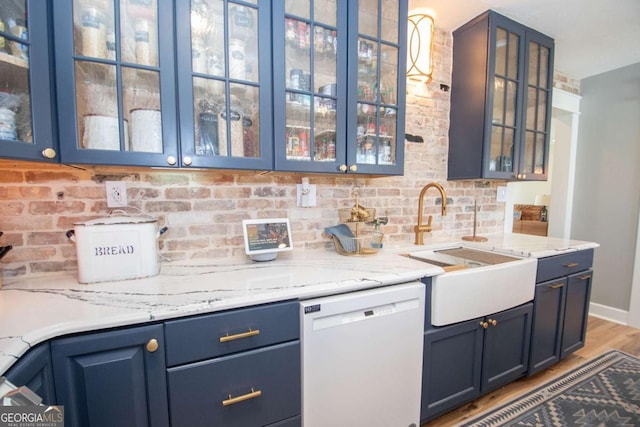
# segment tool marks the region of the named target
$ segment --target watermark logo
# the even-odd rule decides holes
[[[0,427],[64,427],[64,410],[63,406],[0,406]]]

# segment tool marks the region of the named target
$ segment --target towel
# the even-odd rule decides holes
[[[340,224],[335,226],[325,228],[324,232],[329,235],[336,237],[345,252],[356,252],[356,242],[355,237],[353,233],[349,227],[345,224]]]

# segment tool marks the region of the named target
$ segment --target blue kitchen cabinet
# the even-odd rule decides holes
[[[53,11],[56,77],[61,162],[75,164],[139,165],[172,167],[179,166],[179,150],[176,95],[174,31],[174,2],[170,0],[137,1],[95,0],[58,0]]]
[[[169,426],[169,420],[167,406],[167,398],[163,325],[150,325],[139,327],[74,336],[54,340],[51,344],[57,403],[65,407],[65,425],[81,427],[112,426]]]
[[[52,366],[49,343],[44,343],[32,349],[10,368],[4,375],[9,381],[17,387],[26,386],[35,393],[42,398],[42,404],[52,405],[56,404],[54,381]]]
[[[167,376],[171,425],[192,427],[216,425],[233,426],[264,426],[269,425],[300,426],[301,400],[301,361],[299,335],[299,305],[296,300],[174,320],[166,322],[167,362]]]
[[[48,38],[50,27],[49,15],[53,6],[52,2],[40,0],[4,2],[0,10],[0,80],[0,157],[6,158],[52,162],[59,161],[53,109],[52,48]]]
[[[67,94],[58,101],[62,156],[62,162],[70,163],[178,167],[253,169],[271,170],[273,166],[271,97],[270,1],[263,0],[250,4],[246,2],[199,0],[193,2],[164,0],[137,1],[65,0],[54,11],[58,92]]]
[[[427,421],[525,375],[528,365],[533,303],[529,303],[485,317],[442,327],[427,326],[424,339],[423,380],[421,414],[421,422]]]
[[[508,180],[547,180],[548,170],[554,43],[553,39],[490,10],[465,24],[453,32],[453,68],[451,90],[451,123],[449,133],[448,177],[452,180],[482,178]]]
[[[176,47],[181,167],[190,167],[273,170],[273,118],[271,28],[271,0],[243,1],[195,0],[174,2],[176,9]]]
[[[404,139],[407,9],[407,1],[385,0],[350,1],[311,0],[307,2],[276,0],[273,4],[273,71],[274,147],[275,169],[283,171],[348,173],[395,175],[403,174]]]
[[[528,371],[529,376],[550,366],[584,346],[585,342],[592,276],[593,249],[589,249],[540,259],[538,263],[536,293],[534,301],[534,310],[531,343],[530,365]]]

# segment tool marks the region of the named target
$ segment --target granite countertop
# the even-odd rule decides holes
[[[74,333],[135,324],[291,299],[303,299],[408,282],[444,273],[442,268],[404,257],[400,253],[447,247],[460,244],[461,240],[449,238],[428,240],[428,245],[385,246],[377,255],[353,257],[339,255],[333,250],[297,250],[280,254],[276,260],[262,263],[254,262],[245,257],[207,262],[172,262],[162,263],[160,275],[150,278],[90,284],[78,284],[76,274],[55,274],[39,277],[7,279],[0,291],[0,375],[33,346],[48,339]],[[572,251],[597,247],[595,243],[553,239],[535,236],[510,234],[489,236],[489,242],[462,242],[465,246],[497,251],[523,257],[540,257]]]

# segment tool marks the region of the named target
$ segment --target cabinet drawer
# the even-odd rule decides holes
[[[580,251],[539,259],[538,262],[536,282],[537,283],[568,275],[585,270],[590,269],[593,263],[593,249]]]
[[[171,417],[171,425],[175,427],[220,426],[232,427],[241,426],[261,426],[275,423],[300,414],[301,408],[300,375],[300,342],[295,341],[210,360],[168,369],[169,402]]]
[[[293,340],[299,338],[299,310],[297,301],[292,301],[242,309],[165,322],[167,366],[172,366],[202,360],[277,343]]]

